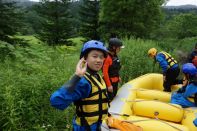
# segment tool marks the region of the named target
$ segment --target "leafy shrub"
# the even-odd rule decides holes
[[[1,92],[0,99],[0,128],[4,130],[58,130],[70,128],[71,130],[71,119],[73,112],[73,106],[62,112],[55,109],[51,107],[49,100],[51,94],[68,80],[75,70],[75,66],[78,59],[78,55],[75,50],[66,49],[65,52],[60,52],[55,48],[50,47],[40,44],[30,44],[30,47],[23,48],[16,46],[12,52],[16,58],[11,60],[8,56],[3,63],[0,63],[0,88]]]
[[[10,57],[12,57],[14,55],[12,54],[15,48],[14,46],[6,42],[2,41],[0,41],[0,60],[2,63],[5,59],[5,58],[9,56]]]
[[[123,66],[121,70],[121,74],[123,83],[124,83],[134,78],[147,73],[154,72],[159,69],[156,67],[154,67],[153,59],[148,58],[147,53],[150,48],[154,47],[158,49],[160,49],[157,43],[152,41],[145,41],[141,39],[124,39],[123,45],[124,43],[125,47],[125,48],[121,50],[120,55],[120,59]]]

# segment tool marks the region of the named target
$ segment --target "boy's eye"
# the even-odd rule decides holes
[[[102,56],[100,56],[101,59],[105,59],[104,58],[103,54]]]

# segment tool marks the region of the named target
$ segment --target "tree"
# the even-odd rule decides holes
[[[82,2],[80,1],[72,0],[70,3],[69,8],[72,18],[71,18],[73,30],[72,31],[72,36],[74,37],[78,37],[80,35],[79,31],[81,24],[80,23],[79,14],[80,6]]]
[[[21,20],[22,16],[21,17],[21,12],[19,10],[16,6],[14,2],[8,2],[4,0],[0,0],[0,40],[5,41],[9,43],[14,43],[14,39],[12,39],[9,37],[15,35],[20,28],[22,24],[20,20]]]
[[[24,20],[24,25],[20,32],[22,33],[20,34],[29,35],[33,35],[37,32],[39,32],[42,27],[41,22],[39,22],[44,20],[44,19],[38,15],[36,11],[32,9],[28,8],[26,9],[25,10],[24,17],[23,22]]]
[[[42,0],[41,4],[38,6],[37,6],[36,10],[40,15],[40,16],[44,18],[41,22],[42,26],[38,33],[38,37],[42,40],[46,42],[50,45],[51,45],[68,44],[68,43],[67,39],[70,37],[70,33],[71,29],[70,22],[71,16],[70,16],[68,8],[69,4],[68,0],[56,0],[52,1],[48,0]]]
[[[90,39],[99,40],[100,38],[98,30],[99,26],[99,1],[97,0],[91,0],[93,1],[87,0],[82,0],[82,3],[79,14],[80,14],[80,19],[81,23],[80,34],[87,39]]]
[[[148,38],[153,30],[159,26],[162,19],[161,5],[166,1],[164,0],[151,0],[147,1],[141,0],[129,0],[125,1],[106,0],[102,0],[101,2],[100,21],[102,25],[100,29],[102,33],[103,33],[108,37],[113,34],[116,35],[125,36],[129,37],[132,36],[144,38]]]
[[[173,19],[167,23],[166,27],[167,27],[169,32],[168,33],[170,37],[175,37],[179,39],[182,39],[188,37],[193,37],[197,36],[197,17],[195,13],[194,14],[192,13],[188,13],[186,14],[181,14],[174,17],[174,19]]]

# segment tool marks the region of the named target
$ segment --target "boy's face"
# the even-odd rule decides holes
[[[87,63],[89,68],[95,71],[98,71],[102,68],[105,57],[104,59],[104,53],[102,51],[96,50],[91,50],[88,54],[87,59],[86,57],[86,61]]]
[[[119,47],[117,47],[116,50],[116,54],[118,54],[119,53],[121,48]]]
[[[118,54],[119,53],[121,48],[119,47],[117,47],[113,46],[113,50],[115,50],[115,53]]]

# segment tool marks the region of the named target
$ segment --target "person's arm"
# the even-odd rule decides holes
[[[88,97],[89,94],[91,90],[91,86],[90,85],[85,78],[81,78],[81,80],[71,88],[74,89],[71,93],[71,90],[68,88],[70,88],[70,84],[66,84],[52,94],[50,100],[52,106],[58,109],[63,110],[69,106],[72,102]],[[69,81],[68,83],[70,83]]]
[[[68,82],[63,85],[63,87],[67,88],[68,91],[72,93],[75,89],[78,82],[80,81],[81,77],[77,76],[79,75],[74,75]]]
[[[193,84],[189,84],[186,88],[186,90],[183,94],[184,97],[186,98],[193,95],[197,93],[197,85]]]
[[[70,81],[69,81],[65,84],[60,89],[53,93],[50,99],[51,105],[57,108],[62,110],[66,108],[74,101],[87,97],[89,94],[91,87],[84,78],[80,78],[84,76],[87,68],[87,64],[84,59],[83,57],[78,63],[76,67],[75,75],[72,77]]]
[[[160,66],[162,69],[163,74],[165,77],[166,73],[166,72],[168,68],[168,64],[166,60],[164,55],[160,53],[160,55],[159,53],[156,57],[156,61],[158,61]]]
[[[103,74],[104,80],[107,86],[108,87],[112,86],[110,80],[109,73],[108,75],[109,68],[112,62],[110,56],[109,56],[105,59],[102,70]]]
[[[71,78],[69,82],[68,82],[63,86],[67,88],[69,92],[73,92],[75,90],[76,86],[76,85],[79,81],[81,78],[82,77],[84,76],[87,68],[87,62],[83,59],[85,58],[81,58],[76,67],[75,75]]]

